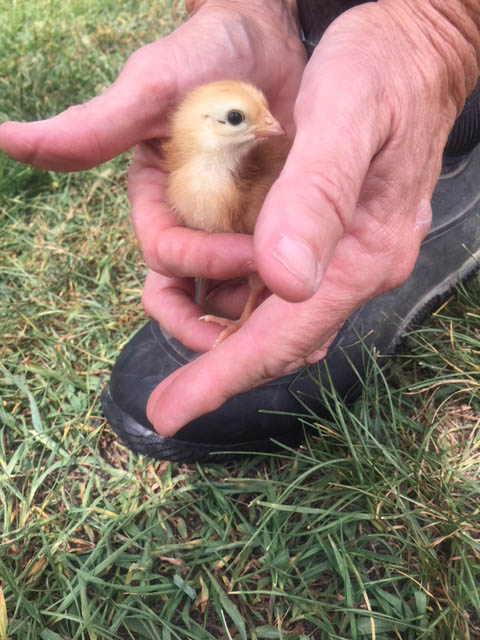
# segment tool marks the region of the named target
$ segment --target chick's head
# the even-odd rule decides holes
[[[190,93],[180,105],[173,118],[172,125],[172,134],[189,135],[193,143],[206,151],[221,149],[228,151],[254,144],[260,139],[275,136],[285,135],[284,129],[271,114],[265,97],[262,92],[250,84],[234,81],[220,81],[199,86]]]

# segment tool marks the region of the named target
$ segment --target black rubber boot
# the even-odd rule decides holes
[[[367,346],[383,357],[394,354],[407,330],[413,325],[421,322],[447,298],[458,283],[469,277],[480,265],[480,146],[473,149],[480,138],[480,102],[478,87],[456,124],[446,148],[443,170],[432,199],[433,219],[432,228],[423,243],[412,275],[403,286],[366,304],[349,319],[339,333],[325,360],[334,387],[342,398],[355,399],[359,379],[364,374],[368,360]],[[282,378],[246,393],[231,398],[215,412],[202,416],[184,427],[172,438],[164,438],[155,433],[146,416],[146,403],[153,389],[166,377],[198,355],[164,333],[156,322],[150,321],[128,343],[115,363],[109,385],[102,394],[102,404],[105,416],[115,432],[132,450],[160,459],[187,462],[219,461],[226,456],[211,455],[234,451],[268,451],[275,447],[275,441],[294,446],[301,441],[303,430],[297,418],[287,414],[303,412],[302,398],[310,395],[309,405],[320,415],[327,413],[317,396],[318,386],[308,370]],[[321,21],[309,23],[311,1],[299,3],[304,26],[307,48],[312,48],[325,29]],[[321,0],[325,9],[338,3]],[[345,0],[345,8],[354,4]]]

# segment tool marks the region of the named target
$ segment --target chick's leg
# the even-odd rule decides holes
[[[226,318],[213,315],[206,315],[199,318],[206,322],[213,322],[225,327],[218,337],[214,346],[218,346],[221,342],[234,333],[248,320],[257,305],[260,296],[264,288],[264,284],[257,273],[253,273],[248,276],[248,282],[250,290],[247,300],[240,317],[237,321]]]
[[[195,295],[195,302],[203,309],[205,305],[206,300],[208,296],[208,291],[209,281],[206,279],[200,278],[196,280]]]

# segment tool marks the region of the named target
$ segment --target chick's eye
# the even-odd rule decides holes
[[[227,115],[227,119],[228,123],[234,126],[237,126],[243,122],[245,118],[244,114],[240,111],[232,110],[233,111],[229,111]]]

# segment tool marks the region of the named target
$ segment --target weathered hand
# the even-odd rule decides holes
[[[283,123],[291,114],[306,58],[298,38],[298,27],[290,0],[239,0],[233,3],[212,0],[188,21],[167,37],[139,49],[128,60],[118,78],[105,93],[82,105],[74,106],[54,118],[32,123],[5,123],[0,126],[0,148],[12,158],[40,168],[58,171],[74,171],[86,169],[104,162],[143,141],[162,138],[168,130],[168,112],[175,102],[196,84],[226,78],[252,81],[262,87]]]
[[[161,141],[168,131],[168,114],[173,104],[196,84],[224,78],[246,80],[261,87],[280,121],[293,133],[293,108],[305,63],[306,56],[298,34],[298,26],[293,0],[240,0],[235,3],[211,0],[183,25],[168,37],[140,49],[131,56],[115,83],[103,94],[85,104],[72,107],[55,118],[33,123],[6,123],[0,126],[0,148],[13,158],[40,168],[61,171],[78,171],[97,165],[136,145],[136,151],[129,175],[129,187],[133,223],[148,265],[154,270],[148,279],[143,300],[147,310],[158,317],[157,309],[162,308],[161,318],[166,328],[193,349],[206,350],[210,348],[217,332],[213,326],[198,322],[199,310],[192,302],[193,276],[217,279],[227,279],[243,275],[253,268],[253,242],[248,236],[211,236],[183,228],[163,203]],[[195,2],[196,8],[205,3]]]
[[[272,292],[242,328],[219,346],[173,374],[154,390],[148,405],[148,415],[161,434],[170,435],[197,416],[213,410],[231,396],[321,358],[344,320],[365,301],[403,283],[412,269],[431,219],[430,198],[440,171],[443,146],[467,91],[474,86],[476,70],[469,76],[462,67],[458,32],[436,11],[417,13],[405,3],[387,1],[360,6],[340,17],[326,33],[307,66],[295,107],[296,138],[283,172],[269,193],[255,230],[255,261],[262,277]],[[162,322],[170,312],[158,307],[151,307]],[[146,292],[158,286],[155,275],[149,275]],[[191,331],[198,335],[198,325],[191,323],[183,338]],[[229,308],[235,308],[234,295]]]

